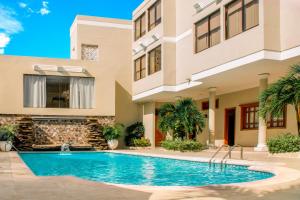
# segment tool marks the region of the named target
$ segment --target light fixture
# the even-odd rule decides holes
[[[195,5],[193,6],[196,11],[196,12],[200,12],[202,9],[201,5],[199,4],[201,3],[195,3],[197,4],[193,4]]]
[[[159,35],[158,34],[154,34],[153,36],[152,34],[152,38],[156,41],[159,40]]]
[[[219,3],[223,0],[202,0],[200,1],[193,6],[197,13],[200,12],[207,7],[216,2]]]

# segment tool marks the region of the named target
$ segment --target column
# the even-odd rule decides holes
[[[255,147],[255,151],[268,151],[268,149],[266,143],[267,125],[265,119],[259,116],[259,120],[258,137],[258,144],[256,148]],[[259,94],[265,90],[268,86],[268,78],[269,74],[267,73],[263,73],[265,74],[259,74]]]
[[[209,131],[209,144],[214,146],[215,144],[215,110],[216,104],[215,106],[216,100],[216,88],[209,88],[209,111],[208,115]]]
[[[150,140],[152,149],[153,148],[155,148],[155,102],[149,102],[143,104],[143,122],[145,129],[145,137]]]

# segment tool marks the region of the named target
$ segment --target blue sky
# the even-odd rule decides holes
[[[70,45],[69,42],[69,29],[76,15],[86,15],[106,17],[126,19],[131,19],[132,15],[132,11],[144,0],[19,0],[0,0],[0,54],[29,56],[42,57],[65,58],[69,58]]]

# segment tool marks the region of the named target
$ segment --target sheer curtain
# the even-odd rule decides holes
[[[24,105],[25,107],[40,108],[45,108],[46,106],[46,76],[29,75],[25,75],[24,78]]]
[[[77,108],[84,109],[89,109],[94,108],[94,78],[85,78],[75,77],[71,77],[70,82],[70,108],[79,109]]]
[[[80,77],[71,77],[70,80],[70,108],[72,108],[76,109],[80,108],[80,101],[79,97],[80,91],[79,93],[80,87],[79,89],[80,81]]]

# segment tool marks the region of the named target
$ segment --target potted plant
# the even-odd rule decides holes
[[[12,142],[17,131],[17,129],[15,125],[4,125],[0,127],[0,147],[1,151],[8,152],[12,149]]]
[[[105,126],[103,129],[103,134],[108,143],[108,145],[111,150],[115,150],[118,146],[118,140],[121,136],[123,132],[124,128],[124,125],[122,124],[114,124],[116,125]]]

